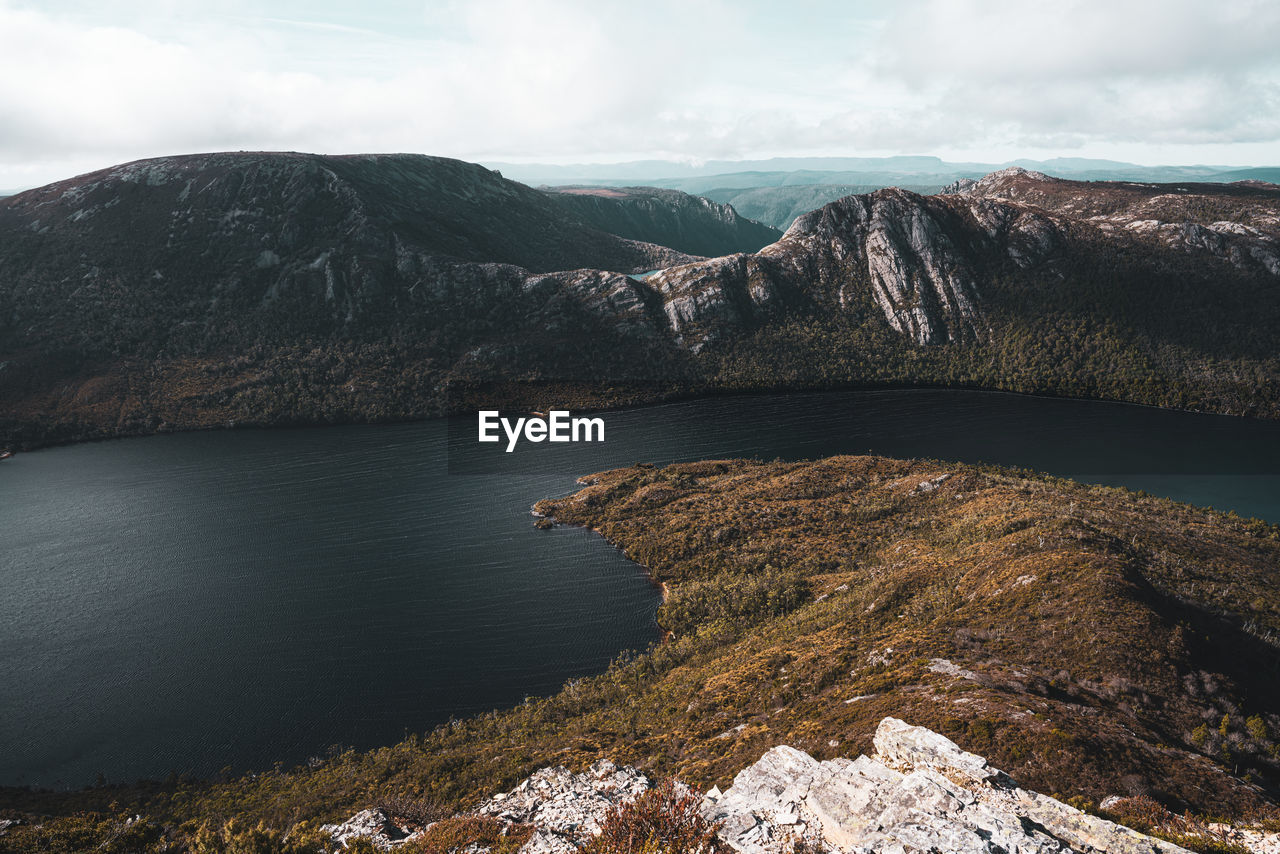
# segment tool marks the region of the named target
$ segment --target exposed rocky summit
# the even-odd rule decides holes
[[[717,256],[740,252],[753,252],[777,240],[783,234],[780,230],[740,215],[732,206],[675,190],[646,187],[556,187],[543,190],[551,199],[584,222],[604,231],[626,238],[658,244],[698,256]]]
[[[1069,276],[1083,256],[1106,250],[1126,264],[1137,249],[1146,251],[1154,268],[1183,263],[1160,255],[1170,250],[1224,260],[1243,273],[1280,276],[1280,190],[1253,186],[1100,184],[1065,181],[1012,166],[976,181],[966,179],[929,198],[893,188],[840,199],[796,219],[781,241],[732,264],[718,258],[666,270],[648,283],[661,291],[673,328],[695,349],[711,338],[765,322],[778,308],[779,299],[790,306],[818,303],[827,309],[846,310],[868,292],[890,326],[919,345],[985,338],[992,330],[983,303],[1004,294],[992,282],[1004,278],[1032,278],[1044,287],[1070,287]]]
[[[873,755],[820,761],[789,746],[776,746],[736,776],[729,790],[713,789],[703,797],[702,810],[724,844],[743,854],[787,854],[800,842],[814,850],[862,854],[912,852],[1061,854],[1095,852],[1114,854],[1180,854],[1186,849],[1079,810],[1049,796],[1022,789],[1005,774],[937,733],[888,717],[876,729]],[[650,788],[649,780],[637,770],[602,760],[580,775],[558,766],[541,769],[511,791],[486,800],[473,814],[533,829],[520,854],[572,854],[600,832],[606,817]],[[408,835],[380,810],[365,810],[343,824],[324,828],[341,847],[362,836],[383,851],[429,835],[430,828]],[[1205,833],[1203,840],[1257,836],[1258,849],[1272,841],[1269,835],[1223,827]],[[467,848],[475,854],[490,850],[478,844]]]
[[[944,190],[944,194],[1016,202],[1073,218],[1108,233],[1124,233],[1156,245],[1190,253],[1213,255],[1242,270],[1261,270],[1280,276],[1280,187],[1260,181],[1242,181],[1229,184],[1205,184],[1199,183],[1155,184],[1131,182],[1079,182],[1053,178],[1042,173],[1011,167],[990,174],[977,181],[960,181]]]
[[[723,823],[721,836],[743,854],[781,854],[800,838],[825,850],[845,852],[943,852],[1091,852],[1173,854],[1185,849],[1080,811],[1053,798],[1022,789],[1004,774],[939,734],[886,717],[876,731],[874,755],[820,762],[803,752],[784,746],[775,747],[736,777],[730,790],[708,800],[707,815]]]

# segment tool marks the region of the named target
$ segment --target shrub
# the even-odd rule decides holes
[[[663,627],[677,634],[694,632],[698,626],[725,619],[742,628],[788,613],[806,602],[810,593],[807,579],[800,572],[775,569],[768,565],[760,573],[739,575],[721,573],[708,580],[690,581],[675,587],[667,601],[659,608],[658,621]]]
[[[260,822],[252,826],[232,818],[216,830],[207,823],[200,827],[189,845],[190,854],[313,854],[322,844],[330,842],[328,836],[309,824],[298,824],[289,833],[281,834]],[[348,847],[350,854],[361,854],[357,849]]]
[[[419,838],[401,848],[402,854],[452,854],[473,845],[489,850],[493,854],[515,854],[532,834],[532,827],[525,825],[510,825],[495,818],[478,816],[459,816],[440,820],[433,825]]]
[[[98,814],[83,814],[35,825],[19,825],[0,837],[0,852],[18,854],[18,852],[38,851],[53,854],[72,854],[76,852],[93,851],[102,854],[156,854],[173,850],[160,827],[149,820],[119,816],[111,817]]]
[[[719,825],[707,821],[700,813],[700,797],[669,779],[644,793],[630,803],[618,808],[608,815],[599,835],[590,840],[582,850],[584,854],[729,854],[730,849],[718,840],[716,835]]]
[[[1102,816],[1146,834],[1172,842],[1177,845],[1200,854],[1248,854],[1249,849],[1214,836],[1198,822],[1188,817],[1174,814],[1152,798],[1145,796],[1137,796],[1123,800],[1110,809],[1100,811]]]

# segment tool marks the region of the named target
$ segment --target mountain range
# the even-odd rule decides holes
[[[425,418],[487,400],[506,406],[599,405],[702,393],[881,385],[974,387],[1109,399],[1280,418],[1280,187],[1253,179],[1231,183],[1080,182],[1015,167],[954,181],[931,196],[896,187],[845,195],[799,215],[782,236],[725,205],[662,188],[535,190],[473,163],[414,155],[350,156],[241,153],[164,158],[128,164],[0,199],[0,447],[205,427]],[[448,724],[367,753],[337,749],[302,766],[201,782],[178,778],[60,792],[6,789],[0,851],[313,851],[319,825],[368,808],[424,828],[465,811],[550,763],[582,769],[607,758],[711,790],[720,805],[734,776],[781,743],[844,769],[888,716],[927,726],[1016,776],[1030,804],[1047,794],[1191,845],[1179,829],[1209,815],[1275,828],[1280,777],[1277,657],[1280,528],[1151,496],[994,467],[866,457],[799,462],[728,460],[633,466],[583,477],[579,492],[537,502],[538,528],[575,524],[599,533],[663,584],[663,642],[544,698]],[[1072,847],[1025,810],[1007,829],[1056,851]],[[903,809],[939,806],[948,833],[962,809],[927,787],[906,792]],[[515,849],[505,834],[482,846],[468,824],[432,851]]]
[[[612,185],[636,183],[662,187],[676,187],[674,182],[749,174],[791,177],[778,183],[840,183],[835,175],[862,175],[893,176],[908,183],[925,183],[921,175],[932,181],[949,176],[944,183],[963,177],[976,177],[1008,167],[1018,167],[1059,177],[1086,180],[1139,180],[1163,182],[1182,180],[1228,181],[1255,178],[1266,180],[1275,177],[1277,168],[1210,165],[1151,166],[1097,158],[1059,157],[1046,160],[1020,159],[998,163],[945,161],[937,156],[905,156],[879,157],[779,157],[757,160],[713,160],[694,162],[651,160],[620,163],[562,165],[496,162],[485,164],[525,183],[561,184],[600,183]],[[763,181],[752,186],[765,186],[771,183]],[[849,183],[871,183],[866,179]],[[725,183],[710,186],[731,186]]]
[[[237,153],[164,158],[121,166],[25,192],[0,204],[0,442],[19,445],[197,427],[417,418],[462,408],[456,389],[507,404],[601,405],[717,391],[878,385],[945,385],[1104,398],[1239,414],[1279,415],[1280,188],[1262,182],[1153,184],[1072,182],[1013,167],[929,196],[895,188],[844,197],[798,217],[783,237],[721,205],[665,190],[627,190],[611,194],[534,190],[478,165],[417,155],[347,156]]]
[[[551,185],[576,184],[608,187],[640,182],[656,187],[678,189],[733,206],[742,215],[784,230],[800,215],[846,195],[894,186],[929,195],[958,180],[978,178],[1004,168],[1017,167],[1071,180],[1167,182],[1190,181],[1226,183],[1249,179],[1280,182],[1280,167],[1231,167],[1218,165],[1150,166],[1104,159],[1059,157],[1041,161],[1022,159],[1000,163],[950,162],[931,156],[783,158],[749,161],[710,161],[700,164],[663,161],[555,166],[539,164],[497,164],[507,175],[527,183]]]

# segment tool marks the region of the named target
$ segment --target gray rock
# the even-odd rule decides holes
[[[328,833],[340,850],[348,847],[352,841],[361,838],[368,838],[380,851],[389,851],[414,837],[404,829],[397,826],[385,812],[380,809],[367,809],[357,813],[341,824],[322,826],[322,831]]]
[[[798,841],[841,854],[907,854],[911,852],[947,852],[951,854],[1185,854],[1184,849],[1075,809],[1048,796],[1024,790],[981,757],[965,751],[938,733],[886,717],[874,733],[875,755],[820,761],[789,746],[777,746],[737,775],[726,792],[714,787],[704,796],[701,809],[705,818],[719,823],[719,838],[742,854],[787,854]],[[509,792],[496,795],[477,809],[478,814],[534,827],[534,833],[521,849],[522,854],[571,854],[599,831],[608,813],[649,789],[649,780],[633,768],[600,761],[584,774],[575,774],[560,766],[541,769]],[[342,825],[325,826],[341,848],[357,837],[368,837],[384,852],[411,838],[378,810],[366,810]],[[1276,839],[1257,833],[1226,828],[1214,831],[1275,854]]]
[[[649,779],[631,767],[618,768],[606,759],[593,764],[586,774],[575,774],[560,766],[541,769],[509,792],[497,795],[479,807],[477,813],[510,822],[532,824],[537,828],[534,835],[521,849],[522,854],[560,854],[571,851],[601,830],[602,823],[611,810],[632,800],[650,788]]]
[[[876,730],[874,756],[820,762],[790,747],[775,747],[736,777],[733,786],[716,799],[704,800],[704,815],[722,823],[721,836],[733,848],[746,854],[782,854],[798,839],[841,852],[1005,852],[1009,854],[1063,854],[1067,852],[1112,852],[1116,854],[1176,854],[1181,848],[1081,812],[1054,799],[1018,788],[1004,773],[940,735],[887,717]]]

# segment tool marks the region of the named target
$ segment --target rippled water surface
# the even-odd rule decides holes
[[[527,509],[537,498],[568,493],[577,475],[632,462],[739,456],[792,459],[861,452],[1013,464],[1280,520],[1280,425],[1119,405],[968,392],[904,391],[713,399],[608,413],[605,444],[528,447],[512,455],[471,442],[472,422],[309,429],[185,434],[75,446],[17,455],[0,467],[0,783],[81,785],[101,772],[110,780],[295,764],[336,744],[373,747],[444,721],[552,692],[567,679],[599,671],[622,650],[646,647],[656,636],[657,592],[638,568],[596,536],[574,529],[534,530]]]

